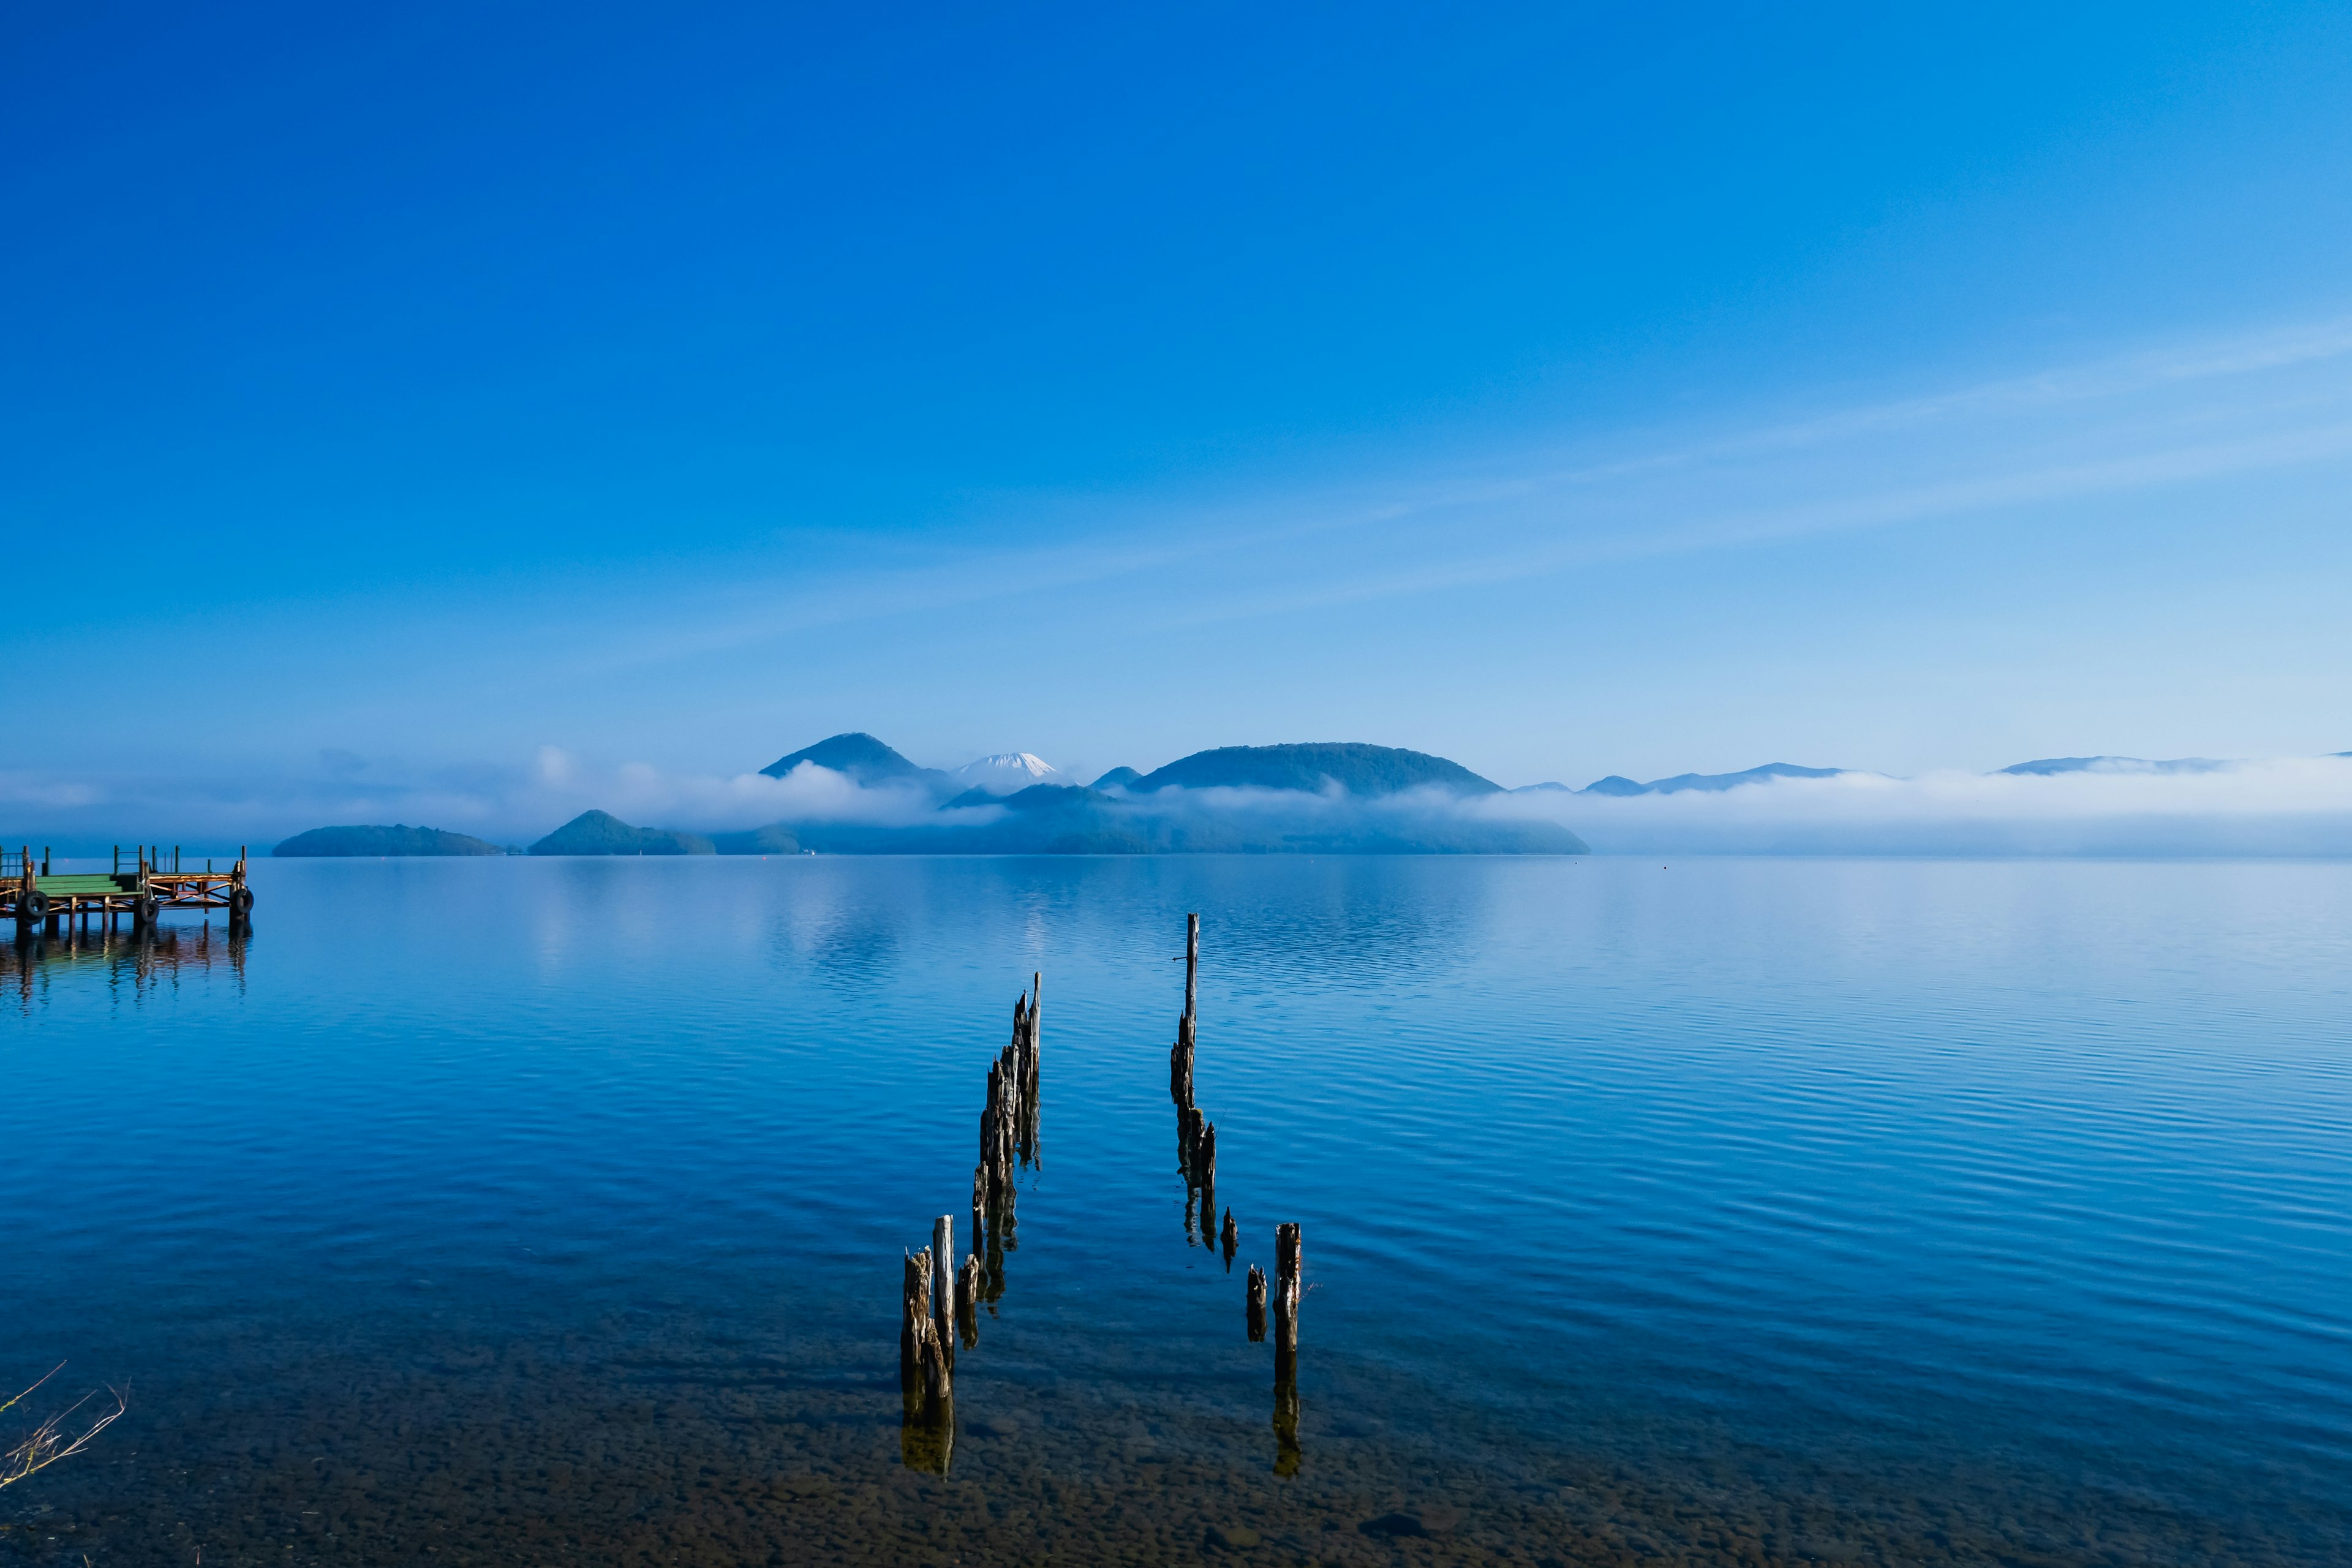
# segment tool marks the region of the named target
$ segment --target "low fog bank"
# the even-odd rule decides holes
[[[1570,828],[1538,815],[1471,812],[1461,798],[1438,790],[1413,790],[1369,799],[1341,793],[1243,788],[1167,788],[1142,795],[1047,785],[1032,788],[987,805],[952,805],[912,820],[886,818],[876,813],[779,823],[751,833],[717,836],[719,853],[1424,853],[1579,854],[1587,847]]]
[[[2052,774],[1937,773],[1906,779],[1853,772],[1819,779],[1781,778],[1722,791],[1613,796],[1543,793],[1511,795],[1478,804],[1485,810],[1533,815],[1570,826],[1599,853],[1668,853],[2126,856],[2352,856],[2352,758],[2323,757],[2219,763],[2202,771],[2167,773],[2123,766]]]
[[[1549,790],[1468,796],[1429,788],[1378,797],[1251,788],[1171,788],[1146,795],[1045,785],[983,804],[950,805],[920,782],[870,784],[806,763],[782,777],[678,773],[639,763],[602,767],[549,747],[523,765],[407,772],[393,763],[346,760],[268,780],[62,777],[0,772],[0,838],[89,855],[114,842],[156,841],[205,853],[268,846],[310,827],[392,823],[429,826],[523,847],[593,807],[636,825],[703,834],[730,853],[1025,852],[1401,852],[1673,854],[2009,856],[2352,856],[2352,757],[2229,762],[2189,773],[2116,767],[2053,774],[1934,773],[1907,780],[1853,772],[1822,778],[1779,778],[1721,790],[1615,796]]]

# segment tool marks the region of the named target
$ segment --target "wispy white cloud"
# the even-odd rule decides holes
[[[1606,562],[1763,545],[1809,536],[1946,522],[2011,510],[2192,485],[2352,458],[2352,316],[2185,341],[1922,393],[1822,407],[1799,415],[1682,429],[1588,431],[1570,446],[1398,466],[1344,486],[1284,487],[1175,500],[1055,493],[999,499],[1001,517],[1053,519],[1052,529],[979,530],[962,543],[931,542],[919,556],[879,555],[864,563],[770,577],[750,572],[723,591],[656,615],[612,619],[568,672],[604,673],[724,653],[827,628],[1052,597],[1147,579],[1166,585],[1136,629],[1237,620],[1559,574]]]

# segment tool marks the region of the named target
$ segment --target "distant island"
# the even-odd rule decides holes
[[[502,847],[467,835],[430,827],[393,825],[328,826],[305,831],[276,845],[270,854],[281,858],[356,858],[497,856],[509,852]]]
[[[529,847],[533,856],[709,855],[716,852],[711,839],[700,835],[631,826],[602,810],[589,810]]]

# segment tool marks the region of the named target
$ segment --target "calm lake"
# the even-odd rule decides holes
[[[1207,858],[260,862],[253,936],[182,922],[157,940],[0,946],[8,1289],[0,1363],[11,1393],[63,1358],[70,1391],[127,1382],[131,1412],[86,1453],[0,1493],[0,1563],[2343,1563],[2352,1539],[2352,864]],[[902,1464],[897,1350],[901,1258],[950,1213],[965,1242],[986,1075],[1033,970],[1044,972],[1040,1168],[1024,1173],[1003,1292],[959,1363],[949,1473]],[[1234,1264],[1189,1240],[1169,1079],[1186,910],[1203,921],[1196,1084],[1242,1243]],[[1244,1274],[1300,1222],[1306,1259],[1296,1473],[1278,1474],[1270,1346],[1245,1339]]]

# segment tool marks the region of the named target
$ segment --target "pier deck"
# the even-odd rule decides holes
[[[246,883],[247,862],[243,847],[230,868],[215,870],[208,860],[203,870],[182,870],[176,848],[166,862],[160,850],[139,846],[127,868],[118,846],[111,872],[50,872],[47,850],[37,859],[26,846],[14,852],[0,851],[0,919],[13,920],[19,939],[28,938],[37,924],[55,935],[66,925],[98,921],[110,927],[124,918],[136,929],[152,926],[163,912],[173,910],[225,911],[234,925],[247,921],[254,900]]]

